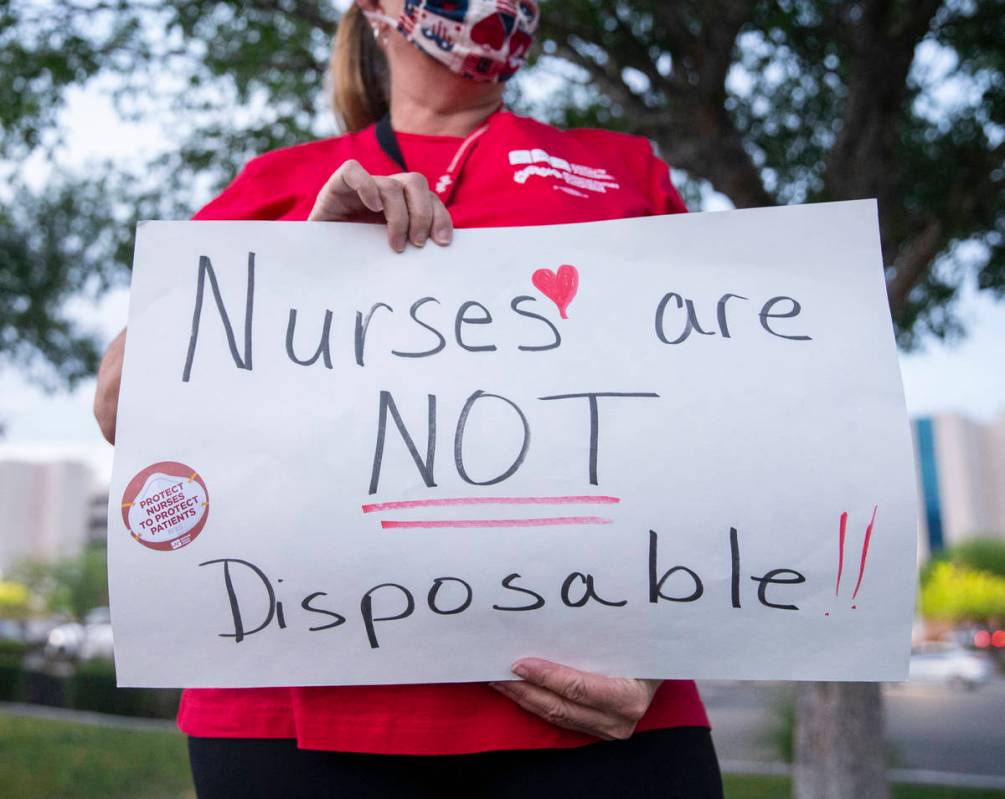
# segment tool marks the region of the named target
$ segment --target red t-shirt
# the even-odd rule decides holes
[[[241,689],[189,689],[184,691],[178,715],[178,727],[189,735],[211,737],[296,738],[300,748],[392,754],[458,754],[501,749],[522,749],[578,746],[596,741],[590,736],[560,729],[529,713],[483,683],[417,685]],[[668,166],[654,155],[646,138],[589,129],[563,131],[502,110],[491,117],[487,130],[472,143],[459,173],[453,173],[453,190],[448,205],[455,227],[515,226],[579,222],[683,212],[686,208],[670,181]],[[389,175],[402,170],[382,151],[372,126],[363,131],[271,152],[252,160],[223,192],[194,217],[199,220],[306,220],[321,187],[338,165],[353,158],[372,174]],[[660,687],[638,730],[709,724],[693,681],[667,681]],[[459,149],[461,138],[398,133],[399,147],[410,170],[423,173],[432,187],[438,184]]]

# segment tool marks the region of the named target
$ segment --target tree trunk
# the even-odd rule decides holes
[[[797,685],[793,785],[793,799],[889,799],[890,793],[886,775],[887,761],[883,727],[882,697],[879,683],[831,683],[801,683]]]

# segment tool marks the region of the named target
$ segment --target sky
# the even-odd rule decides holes
[[[927,340],[919,351],[900,356],[908,412],[913,416],[952,412],[964,414],[978,421],[991,421],[1005,410],[1005,302],[998,303],[967,286],[959,299],[958,310],[968,332],[964,339],[950,343]],[[94,381],[83,382],[73,391],[45,392],[8,364],[0,364],[0,422],[6,430],[0,441],[0,457],[43,459],[54,457],[84,458],[93,464],[100,479],[106,479],[111,472],[112,448],[102,441],[91,412]],[[120,121],[106,97],[98,89],[72,93],[65,116],[69,136],[60,157],[65,164],[83,168],[89,160],[130,153],[133,157],[147,157],[165,145],[164,132],[152,124],[127,124]],[[97,304],[76,303],[75,315],[107,341],[125,325],[128,311],[128,290],[122,289],[109,293]],[[40,162],[30,165],[30,177],[40,183],[52,166]]]

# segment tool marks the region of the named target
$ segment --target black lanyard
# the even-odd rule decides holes
[[[444,205],[448,205],[458,182],[462,171],[479,138],[488,130],[490,122],[486,121],[483,125],[466,137],[461,143],[445,172],[431,188],[439,197]],[[391,125],[389,114],[385,114],[376,124],[375,131],[378,144],[386,155],[406,173],[408,169],[396,135]]]
[[[389,113],[386,113],[376,124],[376,137],[379,144],[386,155],[400,167],[403,172],[407,172],[408,169],[402,153],[396,136],[391,125]]]

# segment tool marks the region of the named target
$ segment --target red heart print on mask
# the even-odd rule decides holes
[[[556,304],[562,319],[567,319],[567,309],[577,293],[579,282],[579,274],[575,266],[562,264],[556,272],[548,269],[540,269],[535,271],[532,276],[533,285]]]
[[[501,49],[506,39],[506,30],[501,15],[497,13],[484,18],[473,27],[470,35],[473,42],[493,50]]]

